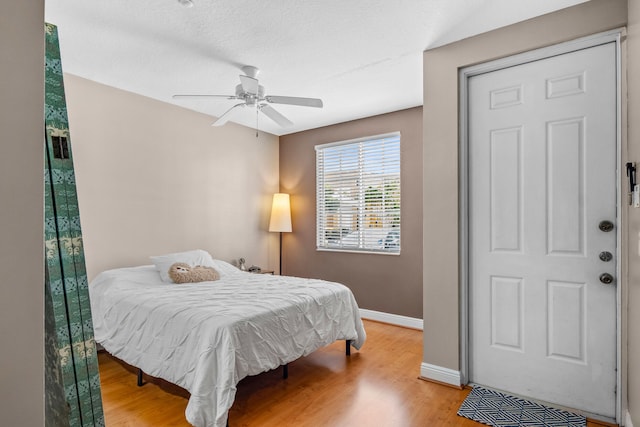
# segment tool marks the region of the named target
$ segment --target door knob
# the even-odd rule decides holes
[[[604,220],[600,222],[598,226],[601,231],[605,232],[609,232],[613,230],[614,226],[614,225],[611,221],[605,220]]]
[[[604,284],[609,284],[613,283],[614,279],[612,275],[608,273],[604,273],[600,275],[599,280]]]
[[[613,256],[610,251],[601,251],[599,255],[599,259],[604,262],[608,262],[612,260]]]

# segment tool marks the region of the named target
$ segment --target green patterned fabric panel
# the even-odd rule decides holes
[[[67,404],[63,387],[63,382],[58,355],[58,348],[53,311],[53,307],[48,277],[45,280],[45,392],[45,427],[65,427],[68,425],[69,413],[69,409]]]
[[[65,396],[69,409],[69,426],[104,426],[96,348],[93,333],[82,237],[65,98],[57,30],[56,26],[45,24],[46,53],[45,60],[45,133],[46,137],[45,182],[45,257],[55,330],[55,336],[58,348],[58,357]],[[61,139],[66,142],[61,146]]]

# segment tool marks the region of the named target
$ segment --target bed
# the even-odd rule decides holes
[[[185,413],[187,420],[196,427],[224,426],[235,397],[237,383],[243,378],[283,366],[337,340],[347,340],[347,344],[359,350],[367,337],[352,292],[342,284],[319,280],[243,272],[225,262],[204,257],[204,262],[195,261],[191,263],[213,266],[221,276],[218,281],[183,284],[172,283],[162,271],[177,254],[170,254],[166,259],[152,258],[154,265],[115,269],[100,273],[89,285],[90,296],[96,341],[109,353],[151,375],[179,385],[191,393]]]

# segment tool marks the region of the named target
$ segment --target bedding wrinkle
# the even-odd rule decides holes
[[[108,352],[153,376],[161,378],[185,388],[191,394],[185,413],[187,420],[196,427],[224,427],[236,393],[236,384],[245,377],[278,368],[337,340],[351,340],[353,348],[360,349],[366,338],[357,304],[350,290],[341,284],[319,280],[245,273],[217,259],[214,266],[222,274],[219,281],[175,285],[163,282],[153,265],[107,271],[98,275],[89,286],[94,320],[95,338]]]

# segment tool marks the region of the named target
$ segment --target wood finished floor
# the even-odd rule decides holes
[[[364,321],[368,338],[361,351],[352,350],[350,358],[344,355],[344,342],[335,343],[289,365],[289,378],[283,381],[281,369],[246,378],[239,383],[234,404],[230,411],[230,427],[251,426],[269,427],[296,426],[306,427],[327,426],[369,427],[458,426],[479,427],[483,425],[456,415],[457,409],[469,392],[425,381],[418,378],[422,354],[422,332],[370,321]],[[99,353],[99,359],[106,427],[140,427],[189,426],[184,414],[189,394],[185,390],[161,380],[144,377],[149,382],[142,387],[137,387],[135,369],[105,353]],[[600,424],[587,423],[594,427]]]

